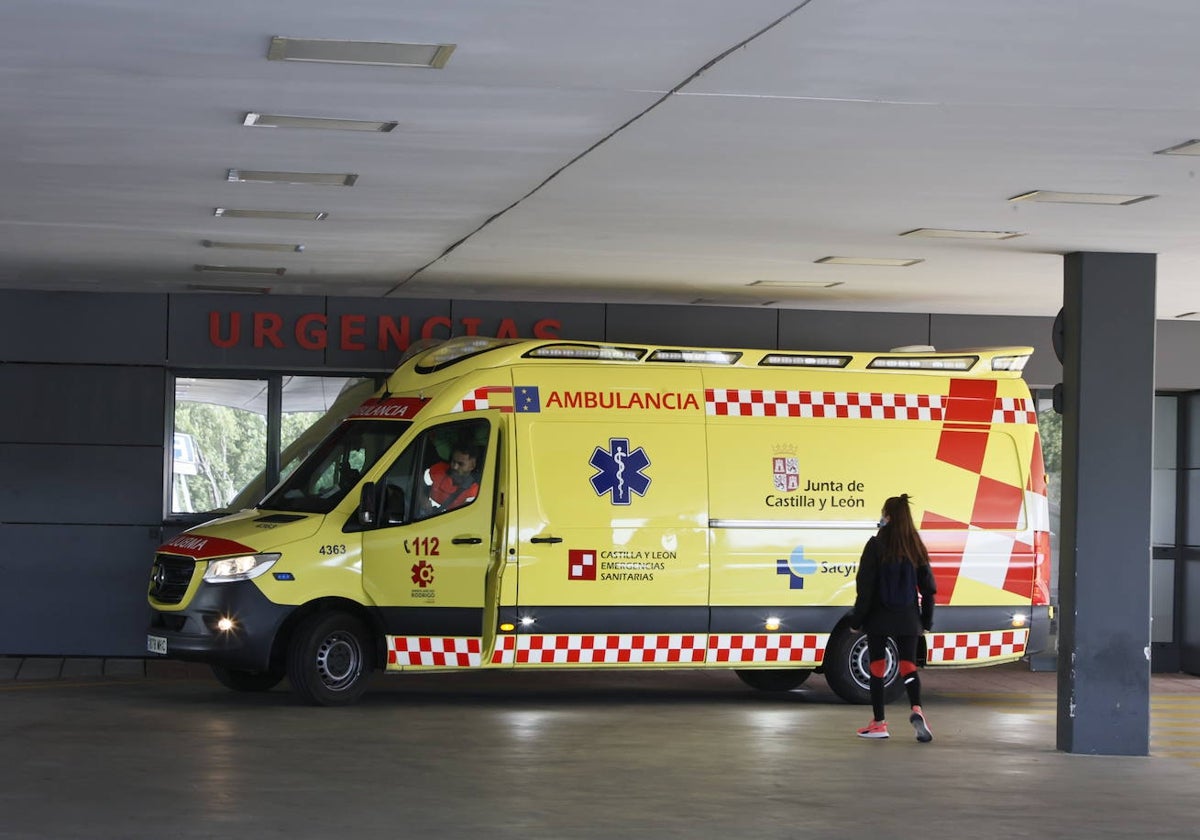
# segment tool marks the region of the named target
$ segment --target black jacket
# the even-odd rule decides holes
[[[879,596],[879,572],[882,562],[882,545],[876,535],[866,543],[861,557],[856,580],[857,596],[850,620],[851,627],[864,629],[868,634],[897,636],[906,635],[917,635],[932,628],[936,586],[930,566],[926,564],[919,565],[916,576],[917,588],[920,594],[920,605],[915,590],[911,605],[900,608],[889,608],[882,603]]]

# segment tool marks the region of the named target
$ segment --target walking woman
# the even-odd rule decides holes
[[[870,671],[869,687],[874,719],[856,732],[860,737],[878,739],[889,738],[885,716],[884,679],[886,672],[886,645],[889,635],[896,641],[899,671],[911,708],[909,719],[920,742],[931,742],[932,734],[922,710],[916,658],[919,635],[932,627],[936,587],[927,551],[914,524],[907,493],[885,500],[879,532],[867,542],[862,554],[856,580],[857,596],[850,620],[852,629],[866,631]]]

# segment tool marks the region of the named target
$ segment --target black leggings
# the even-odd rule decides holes
[[[876,676],[875,671],[883,671],[883,666],[886,662],[886,645],[888,636],[867,634],[868,657],[872,665],[869,683],[871,701],[875,720],[881,721],[885,720],[884,686],[883,675]],[[916,655],[918,640],[916,635],[894,636],[899,660],[900,677],[903,681],[910,705],[915,706],[920,705],[920,682],[916,665]]]

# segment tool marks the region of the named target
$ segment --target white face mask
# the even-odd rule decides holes
[[[881,528],[888,524],[889,520],[888,516],[881,516],[877,527]]]

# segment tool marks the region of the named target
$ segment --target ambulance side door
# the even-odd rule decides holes
[[[377,608],[388,637],[389,668],[427,666],[480,665],[485,655],[481,640],[493,634],[496,604],[487,602],[486,593],[496,591],[495,581],[489,586],[487,577],[497,569],[498,548],[493,545],[500,442],[500,412],[492,409],[428,427],[417,434],[386,469],[376,483],[382,510],[378,526],[363,533],[363,583],[366,594]],[[449,462],[463,449],[475,454],[476,469],[448,494],[442,492],[442,506],[430,501],[433,484]]]
[[[516,414],[517,445],[520,465],[518,512],[519,529],[518,634],[545,637],[545,643],[568,644],[568,635],[587,645],[596,634],[673,634],[667,645],[688,637],[687,651],[663,651],[661,661],[673,664],[702,661],[708,625],[707,482],[703,397],[699,376],[668,369],[621,373],[621,390],[616,376],[582,376],[576,371],[539,371],[540,412]],[[516,664],[552,664],[544,653],[541,658],[518,656]],[[639,651],[620,661],[650,662],[652,653]],[[576,661],[597,664],[601,653],[589,653]]]

